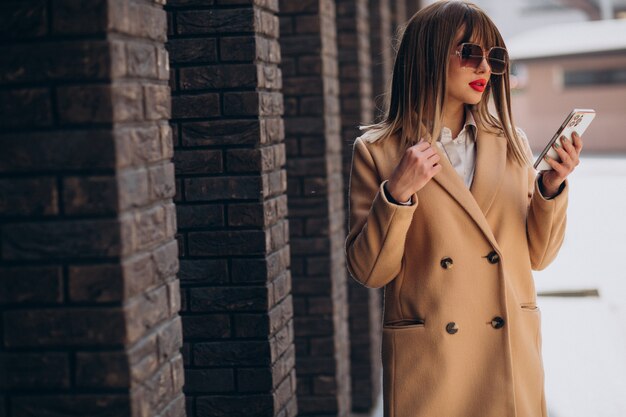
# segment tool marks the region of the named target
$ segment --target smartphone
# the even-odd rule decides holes
[[[560,145],[562,144],[560,139],[562,135],[571,140],[571,135],[574,131],[581,137],[594,118],[596,114],[595,110],[591,109],[573,109],[567,117],[544,149],[538,157],[534,164],[534,168],[541,171],[552,169],[548,163],[544,160],[544,156],[547,155],[557,160],[560,160],[556,151],[552,146],[557,140]]]

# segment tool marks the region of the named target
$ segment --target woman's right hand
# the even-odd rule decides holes
[[[425,186],[442,168],[439,162],[440,158],[429,142],[422,140],[406,150],[401,160],[389,178],[387,185],[387,190],[396,201],[406,201],[410,199],[412,195]]]

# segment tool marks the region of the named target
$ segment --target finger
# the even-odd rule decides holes
[[[428,158],[428,162],[433,164],[439,162],[441,157],[440,156],[439,154],[435,153],[433,155]]]
[[[559,155],[560,159],[560,163],[558,160],[556,161],[562,168],[564,170],[562,174],[565,176],[572,172],[576,166],[576,162],[572,159],[570,155],[565,152],[561,147],[557,151]]]
[[[422,140],[415,145],[414,144],[415,149],[420,150],[418,151],[423,151],[431,147],[431,144],[423,139]]]
[[[433,156],[433,155],[437,155],[437,154],[434,148],[431,146],[423,151],[423,155],[427,158],[429,158]]]
[[[428,166],[432,167],[439,164],[440,160],[440,157],[436,155],[435,157],[428,159],[427,163],[428,165]]]
[[[565,148],[561,146],[560,147],[558,142],[554,142],[556,143],[552,146],[556,151],[560,159],[562,164],[568,165],[571,164],[572,159],[570,155]],[[563,138],[560,142],[564,143],[567,141]]]
[[[583,143],[582,138],[578,134],[577,132],[574,132],[572,133],[573,145],[576,150],[579,155],[582,149],[583,145]]]
[[[577,150],[574,146],[571,140],[566,138],[563,142],[564,144],[564,149],[567,153],[567,158],[561,157],[561,158],[565,163],[565,165],[569,167],[573,170],[579,163],[579,154]]]
[[[442,166],[439,164],[435,164],[430,171],[431,178],[432,177],[434,176],[442,170]]]
[[[570,139],[564,136],[561,136],[561,141],[560,141],[563,148],[566,152],[570,153],[570,151],[574,148]]]
[[[557,161],[554,159],[546,155],[544,159],[552,169],[556,172],[559,179],[564,179],[567,175],[566,176],[566,171],[562,164]]]

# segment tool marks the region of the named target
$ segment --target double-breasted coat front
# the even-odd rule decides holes
[[[395,205],[385,197],[383,186],[404,154],[395,136],[373,142],[359,136],[354,143],[350,187],[350,229],[346,242],[347,264],[352,276],[368,288],[384,287],[384,312],[382,346],[384,417],[547,417],[544,395],[544,376],[541,352],[540,313],[531,269],[542,269],[554,259],[564,239],[568,188],[567,181],[556,198],[546,199],[539,193],[535,169],[517,164],[507,157],[507,142],[504,136],[489,132],[478,124],[476,139],[476,165],[473,183],[469,189],[437,146],[432,146],[440,155],[441,171],[412,197],[413,206]]]

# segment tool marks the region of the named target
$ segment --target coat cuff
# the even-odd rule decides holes
[[[557,195],[551,198],[547,198],[542,195],[539,186],[540,176],[534,181],[534,191],[531,203],[533,210],[540,215],[540,220],[543,225],[547,226],[551,225],[555,217],[563,216],[567,208],[569,187],[568,180],[565,179]]]
[[[538,196],[543,203],[556,202],[563,199],[567,200],[568,188],[568,180],[566,179],[564,180],[555,196],[549,198],[544,196],[541,191],[540,182],[542,179],[542,175],[537,175],[537,176],[534,182],[534,195]]]
[[[543,173],[540,173],[540,174],[536,176],[535,182],[535,186],[536,190],[539,190],[539,194],[543,199],[547,200],[551,200],[559,196],[565,187],[566,185],[565,181],[561,184],[555,196],[551,197],[545,197],[542,191],[542,179]]]
[[[392,201],[387,197],[386,186],[389,180],[385,180],[380,184],[377,198],[379,198],[384,202],[386,206],[390,206],[393,208],[401,208],[404,210],[407,208],[412,208],[411,213],[414,211],[418,204],[418,199],[415,193],[412,195],[410,200],[411,204],[407,205],[399,204],[394,201]]]
[[[554,260],[562,244],[564,238],[566,222],[566,212],[568,204],[568,196],[569,186],[567,178],[560,192],[553,199],[547,199],[542,196],[539,190],[538,181],[534,181],[534,191],[531,199],[527,222],[527,229],[529,244],[531,265],[534,270],[542,270]]]

